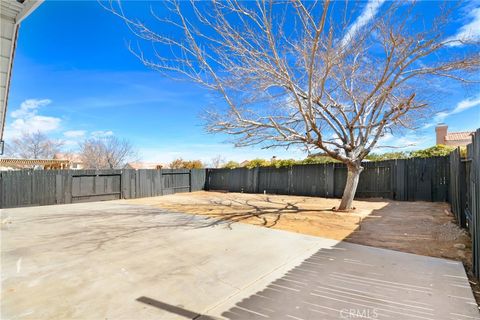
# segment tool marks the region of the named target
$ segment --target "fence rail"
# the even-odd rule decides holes
[[[74,203],[79,202],[149,197],[184,192],[196,191],[204,189],[205,177],[205,169],[188,170],[184,169],[140,170],[126,169],[128,170],[52,170],[38,171],[32,170],[0,172],[0,208]]]
[[[262,167],[251,169],[242,168],[234,169],[207,169],[206,189],[211,190],[224,190],[234,192],[261,193],[271,193],[293,195],[330,197],[341,197],[346,183],[347,169],[344,164],[335,163],[331,164],[298,165],[287,168]],[[363,163],[364,169],[361,174],[356,196],[357,198],[380,197],[397,200],[422,201],[448,201],[449,157],[434,157],[432,158],[415,158]]]

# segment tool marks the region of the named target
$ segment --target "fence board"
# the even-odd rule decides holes
[[[118,199],[125,198],[125,199],[156,196],[181,192],[197,191],[205,188],[206,169],[190,170],[185,169],[147,170],[137,170],[129,169],[127,170],[54,170],[38,171],[26,170],[20,171],[0,172],[0,208],[6,208],[26,206],[45,205],[79,202]]]
[[[258,169],[258,188],[261,193],[278,194],[290,194],[290,189],[289,168],[278,168],[262,167]]]
[[[297,195],[333,197],[341,197],[346,183],[347,170],[344,164],[334,164],[298,165],[287,168],[272,168],[266,167],[251,169],[242,168],[234,169],[209,169],[206,184],[206,190],[224,190],[234,192],[263,193],[271,193]],[[357,198],[378,197],[400,200],[446,201],[448,197],[448,159],[444,157],[434,157],[436,158],[396,160],[363,163],[364,169],[361,174],[356,196]]]
[[[254,193],[258,192],[258,168],[253,169],[240,168],[236,169],[207,169],[207,175],[206,190],[224,190],[232,192],[241,192]]]
[[[473,255],[473,271],[477,278],[480,276],[480,129],[477,130],[472,139],[472,143],[468,148],[468,156],[471,160],[470,164],[468,180],[468,197],[467,205],[472,217],[472,226],[471,230]]]
[[[206,171],[207,170],[201,169],[192,169],[191,172],[191,179],[190,183],[192,192],[197,191],[203,190],[205,189]]]
[[[327,197],[327,166],[305,165],[303,166],[296,166],[292,167],[291,176],[292,183],[291,188],[291,193],[294,194],[306,196],[320,196]]]
[[[450,191],[449,200],[451,207],[452,211],[456,218],[457,223],[462,227],[465,228],[472,223],[467,222],[466,205],[467,180],[466,177],[467,161],[461,159],[460,153],[460,149],[458,148],[451,153],[449,157],[450,159],[450,180],[449,193]]]
[[[478,279],[480,276],[480,129],[477,129],[472,138],[472,143],[467,146],[467,159],[462,159],[460,153],[460,147],[449,155],[449,166],[446,170],[450,176],[449,191],[449,201],[451,205],[451,209],[460,227],[467,228],[471,236],[472,242],[472,260],[473,272]]]
[[[283,194],[332,197],[341,197],[346,180],[346,169],[344,164],[329,164],[294,166],[289,168],[222,169],[194,170],[179,169],[149,170],[86,170],[26,171],[4,172],[0,173],[0,206],[4,208],[9,207],[63,203],[71,203],[89,194],[93,195],[91,201],[102,198],[105,194],[114,193],[116,198],[137,198],[201,190],[225,190],[233,192],[264,193],[262,192]],[[429,158],[373,162],[365,163],[357,192],[357,197],[381,197],[400,200],[409,200],[444,201],[448,199],[449,166],[447,158]],[[112,177],[96,178],[95,177],[112,175]],[[84,191],[80,191],[81,185]]]

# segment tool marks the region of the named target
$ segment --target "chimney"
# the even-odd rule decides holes
[[[436,144],[439,145],[439,144],[444,145],[446,144],[445,138],[447,134],[448,127],[449,126],[443,123],[441,123],[437,125],[435,129],[436,133]]]

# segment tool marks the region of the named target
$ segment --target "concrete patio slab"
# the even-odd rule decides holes
[[[151,206],[128,204],[124,201],[103,202],[10,209],[1,210],[1,274],[2,286],[1,319],[14,319],[228,319],[343,319],[345,315],[344,308],[353,312],[369,312],[370,318],[391,319],[478,319],[478,311],[461,264],[457,262],[407,254],[237,223],[231,226],[214,224],[214,220],[187,214],[166,212]]]

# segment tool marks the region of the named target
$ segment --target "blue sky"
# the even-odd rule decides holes
[[[240,161],[257,157],[268,158],[275,155],[281,158],[302,158],[306,156],[299,151],[265,150],[258,148],[234,148],[232,144],[223,142],[229,137],[205,133],[199,115],[211,102],[207,91],[193,85],[164,78],[154,71],[148,69],[127,50],[127,43],[134,38],[121,20],[106,11],[95,1],[51,1],[47,0],[22,23],[15,59],[10,91],[5,138],[7,142],[21,132],[39,130],[54,138],[64,140],[67,148],[74,149],[81,139],[113,134],[130,140],[139,149],[142,160],[168,162],[177,157],[207,161],[220,154],[227,160]],[[480,91],[478,87],[466,89],[456,85],[436,109],[442,111],[421,129],[393,137],[384,137],[383,143],[409,149],[427,147],[434,144],[434,124],[443,120],[449,125],[449,130],[456,131],[472,130],[480,126]],[[451,27],[452,34],[480,30],[480,2],[469,3],[469,10],[461,10]],[[442,91],[450,86],[445,82]],[[478,31],[473,35],[479,37]]]

